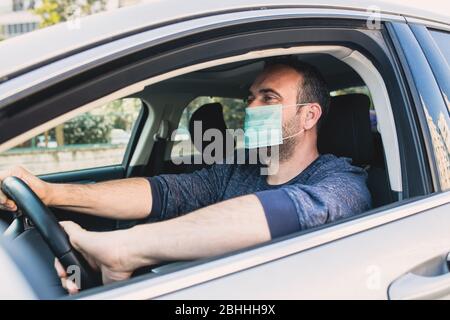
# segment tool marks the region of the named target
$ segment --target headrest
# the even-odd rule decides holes
[[[209,129],[218,129],[222,133],[222,137],[226,138],[226,131],[227,127],[224,120],[223,111],[223,106],[219,103],[209,103],[203,105],[194,112],[189,122],[189,130],[191,137],[191,139],[195,146],[197,150],[202,151],[209,143],[213,142],[207,141],[203,142],[199,145],[195,144],[196,140],[201,141],[203,136],[204,132]],[[200,121],[202,125],[201,136],[200,139],[195,139],[194,132],[194,121]],[[223,143],[224,147],[226,145],[225,140]]]
[[[331,100],[329,112],[319,132],[318,143],[319,152],[323,154],[330,153],[339,156],[351,158],[354,165],[366,165],[371,163],[373,152],[373,140],[371,132],[370,113],[369,114],[370,105],[370,101],[367,95],[361,94],[348,94],[339,96],[332,97]]]

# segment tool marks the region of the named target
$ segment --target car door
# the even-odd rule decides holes
[[[450,72],[448,62],[449,34],[442,31],[435,37],[440,40],[445,37],[446,41],[438,42],[424,25],[389,24],[389,30],[406,76],[406,81],[416,98],[414,102],[419,115],[417,123],[426,146],[425,152],[429,161],[434,188],[431,194],[403,201],[394,206],[388,206],[376,214],[371,215],[308,235],[297,244],[293,239],[273,250],[285,250],[292,254],[273,260],[231,275],[163,296],[170,299],[204,298],[307,299],[450,299],[450,235],[448,231],[450,226],[450,163],[448,130],[450,126],[448,102],[448,87]],[[269,257],[259,256],[262,260]]]
[[[420,120],[414,120],[414,126],[418,129],[423,154],[416,154],[417,159],[427,159],[424,179],[419,172],[408,172],[410,182],[404,187],[413,189],[416,182],[429,191],[424,195],[411,197],[386,206],[350,221],[328,226],[316,231],[281,239],[268,245],[201,264],[165,277],[148,279],[136,284],[88,296],[96,298],[140,298],[181,299],[407,299],[450,298],[450,276],[447,257],[450,252],[450,235],[448,231],[450,224],[450,192],[446,182],[449,177],[443,168],[442,161],[448,165],[448,158],[438,158],[442,151],[442,145],[434,145],[440,141],[426,108],[433,108],[440,111],[448,124],[448,112],[440,88],[423,51],[409,26],[405,23],[387,23],[386,27],[399,61],[399,67],[405,78],[399,79],[411,95],[412,106]],[[448,68],[443,64],[442,69],[448,73]],[[431,181],[430,185],[426,186],[426,181]]]

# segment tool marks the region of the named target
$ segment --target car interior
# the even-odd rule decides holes
[[[393,202],[393,197],[390,191],[389,179],[386,170],[385,159],[381,136],[377,129],[376,118],[370,95],[366,93],[347,93],[343,89],[359,87],[365,87],[365,83],[352,68],[333,57],[325,54],[307,54],[297,58],[317,67],[324,76],[331,92],[344,91],[343,94],[332,96],[329,113],[319,136],[319,150],[321,154],[330,153],[339,156],[351,158],[354,164],[362,167],[368,171],[368,181],[374,208]],[[181,105],[176,102],[174,106],[178,112],[172,125],[176,130],[177,122],[183,110],[191,101],[191,97],[208,96],[228,97],[238,99],[245,100],[248,94],[248,89],[257,75],[263,68],[264,60],[234,63],[199,71],[165,81],[148,89],[151,96],[154,92],[163,93],[184,92],[192,94]],[[185,163],[189,161],[174,161],[170,157],[170,149],[173,142],[168,139],[162,139],[153,147],[159,149],[165,155],[164,159],[150,159],[148,166],[151,174],[187,173],[203,168],[208,164]],[[219,102],[202,104],[190,117],[189,129],[192,140],[194,136],[193,121],[202,121],[202,133],[211,128],[219,129],[225,137],[227,127],[224,120],[223,107]],[[195,146],[205,148],[205,143],[201,146]]]
[[[150,176],[162,174],[174,174],[194,172],[211,164],[205,163],[175,159],[171,152],[175,142],[171,140],[171,133],[178,128],[183,112],[190,103],[198,97],[215,97],[236,99],[244,102],[248,95],[248,89],[259,72],[263,69],[265,58],[234,62],[184,74],[147,86],[141,91],[131,94],[132,97],[141,99],[149,114],[141,120],[146,124],[151,123],[152,131],[137,130],[137,135],[149,132],[156,132],[150,139],[152,144],[140,148],[136,147],[135,152],[146,149],[149,154],[146,160],[135,166],[131,162],[126,176]],[[297,54],[298,59],[312,64],[320,70],[328,84],[332,95],[330,111],[321,130],[318,143],[320,153],[331,153],[341,157],[351,158],[354,164],[363,168],[368,172],[368,186],[372,196],[373,208],[377,208],[391,203],[397,200],[391,189],[383,143],[377,122],[377,117],[370,92],[362,78],[347,64],[328,54],[317,53]],[[220,102],[215,101],[202,104],[190,115],[188,128],[193,140],[194,134],[192,125],[194,121],[202,121],[203,132],[213,127],[226,134],[227,125],[224,116],[225,106]],[[129,227],[142,221],[118,221],[77,214],[66,210],[51,208],[58,220],[72,220],[80,224],[86,229],[103,231]],[[145,270],[140,270],[135,274],[150,273],[158,274],[183,268],[183,262],[150,267]],[[64,174],[46,175],[47,180],[64,182],[69,181],[85,181],[86,173],[80,174],[77,180],[77,172],[72,172],[69,179],[63,179]],[[24,232],[18,238],[38,246],[37,234]],[[45,253],[46,258],[53,265],[53,255],[44,244],[38,250]],[[2,213],[2,219],[10,225],[9,230],[16,228],[11,215]],[[135,139],[142,140],[138,135]]]

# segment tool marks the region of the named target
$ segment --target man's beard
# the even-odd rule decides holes
[[[298,143],[297,135],[282,141],[282,144],[275,146],[269,147],[267,151],[267,156],[272,159],[272,155],[276,157],[278,153],[278,160],[281,163],[286,161],[290,159],[294,153],[296,147]],[[287,123],[283,125],[282,130],[282,137],[289,137],[294,135],[301,131],[300,118],[297,114],[296,116]],[[277,151],[273,149],[278,147],[278,152]]]

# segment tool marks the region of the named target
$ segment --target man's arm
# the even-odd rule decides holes
[[[52,206],[69,209],[73,211],[111,218],[118,219],[141,219],[148,216],[152,207],[152,198],[151,188],[147,179],[141,178],[134,178],[110,181],[92,184],[59,184],[46,182],[33,175],[22,167],[16,167],[12,169],[0,172],[0,184],[7,176],[15,176],[23,180],[37,195],[47,206]],[[0,191],[0,205],[2,209],[13,211],[17,210],[15,203],[9,199]]]
[[[190,260],[218,255],[265,242],[272,239],[262,205],[255,195],[247,195],[212,205],[174,219],[155,223],[136,226],[130,229],[108,232],[92,232],[86,231],[72,222],[63,222],[62,224],[67,233],[74,248],[81,252],[92,265],[102,271],[104,283],[126,279],[138,268],[155,264],[166,261]],[[67,284],[67,275],[57,261],[56,266],[60,277],[70,293],[76,293],[77,289],[73,283]]]
[[[150,213],[152,205],[151,189],[148,181],[144,178],[130,178],[126,179],[116,180],[91,184],[50,184],[50,190],[49,201],[48,205],[88,214],[115,219],[142,219],[147,217]]]
[[[149,178],[151,184],[153,201],[152,212],[157,215],[158,220],[165,220],[177,217],[194,211],[221,201],[221,197],[233,173],[235,166],[223,164],[217,164],[191,173],[177,174],[165,174]]]
[[[157,261],[192,260],[221,254],[269,241],[271,236],[263,208],[256,195],[247,195],[218,203],[198,210],[178,218],[162,222],[144,225],[140,225],[130,229],[128,247],[130,258],[137,257],[141,262],[139,266],[145,266]]]
[[[230,174],[230,166],[222,165],[188,174],[164,175],[148,179],[144,178],[131,178],[91,184],[62,184],[48,183],[40,179],[21,167],[16,167],[12,169],[0,172],[0,182],[8,176],[15,176],[23,180],[47,206],[53,206],[68,209],[74,211],[108,218],[129,220],[146,218],[150,213],[161,220],[168,219],[187,213],[216,202]],[[16,205],[0,191],[0,209],[12,211],[17,210]]]

